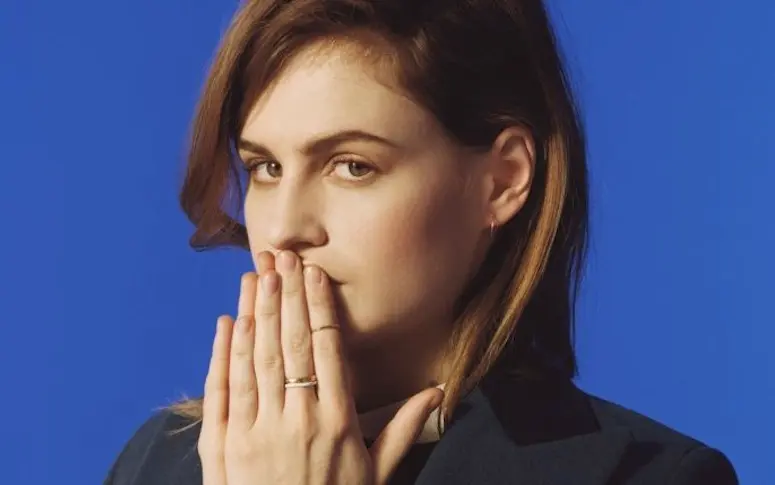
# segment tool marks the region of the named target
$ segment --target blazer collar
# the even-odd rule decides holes
[[[437,444],[416,481],[416,485],[458,485],[478,483],[531,483],[552,484],[565,483],[568,476],[574,476],[574,484],[582,485],[603,483],[611,476],[633,438],[628,429],[614,424],[601,424],[589,402],[589,397],[569,381],[540,381],[512,378],[491,379],[477,386],[461,403],[447,426],[443,439]]]

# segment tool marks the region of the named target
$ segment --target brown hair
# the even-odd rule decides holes
[[[239,221],[244,195],[235,156],[235,144],[252,104],[301,48],[320,42],[355,47],[365,56],[374,53],[381,64],[390,66],[397,84],[416,102],[431,111],[454,139],[468,148],[487,150],[502,130],[513,125],[528,127],[536,142],[536,165],[531,192],[524,208],[499,230],[482,265],[458,300],[456,321],[450,344],[453,366],[445,391],[443,414],[448,421],[462,396],[494,369],[572,380],[578,370],[573,346],[574,308],[587,239],[587,179],[583,133],[549,18],[541,0],[250,0],[243,3],[223,39],[210,72],[195,116],[187,171],[179,201],[196,228],[190,243],[197,251],[227,244],[248,248],[246,229]],[[202,416],[201,399],[190,399],[170,406],[175,413],[198,421]]]

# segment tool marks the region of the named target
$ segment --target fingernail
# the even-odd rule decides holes
[[[296,261],[296,257],[289,251],[282,251],[279,256],[279,262],[281,267],[285,270],[290,271],[294,269]]]
[[[317,284],[321,283],[322,279],[322,275],[320,269],[314,266],[309,266],[305,268],[304,273],[306,281],[310,284]]]

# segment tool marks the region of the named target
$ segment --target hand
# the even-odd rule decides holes
[[[202,426],[197,449],[202,463],[204,485],[302,485],[381,485],[386,483],[419,433],[433,408],[437,407],[442,396],[441,390],[431,388],[414,396],[400,409],[369,450],[365,446],[348,380],[340,331],[328,326],[337,325],[328,277],[320,268],[309,267],[302,273],[301,263],[294,253],[284,252],[278,258],[277,270],[272,255],[264,252],[259,258],[260,282],[253,272],[242,277],[236,324],[228,317],[219,318],[205,389]],[[284,388],[285,379],[306,377],[317,375],[318,387]]]

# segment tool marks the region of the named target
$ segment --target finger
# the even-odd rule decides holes
[[[301,261],[292,251],[282,251],[278,257],[277,266],[282,279],[281,298],[281,339],[285,377],[289,379],[310,377],[315,374],[313,362],[308,310],[305,292]],[[285,406],[295,403],[309,403],[317,398],[314,388],[293,388],[286,391]]]
[[[238,318],[244,316],[254,316],[255,306],[256,289],[258,284],[258,276],[254,273],[250,272],[244,274],[241,281],[237,312]]]
[[[443,392],[435,388],[430,390],[426,390],[414,396],[403,406],[380,434],[370,449],[375,471],[376,484],[380,485],[387,484],[398,465],[409,449],[415,442],[425,423],[432,412],[440,403],[443,396]]]
[[[257,307],[260,298],[262,275],[266,274],[267,272],[275,270],[275,259],[273,254],[268,251],[263,251],[257,256],[259,276],[257,280],[256,291],[254,298],[254,305],[253,312],[255,315],[258,311]],[[254,332],[256,340],[254,343],[254,348],[258,350],[259,340],[261,336],[260,332],[256,331]],[[254,357],[254,370],[257,377],[259,375],[258,368],[255,366],[256,360]],[[260,398],[260,391],[259,393],[259,400]]]
[[[263,251],[257,256],[258,264],[258,272],[260,276],[269,270],[275,269],[275,260],[274,256],[271,252],[267,251]]]
[[[238,309],[238,316],[232,336],[231,357],[229,379],[230,389],[229,412],[229,424],[244,429],[252,427],[257,414],[258,398],[256,380],[253,361],[255,322],[254,318],[256,277],[255,273],[246,273],[242,278]]]
[[[216,335],[214,341],[209,367],[205,382],[203,405],[203,417],[202,430],[218,430],[228,421],[229,365],[232,325],[232,319],[228,316],[221,316],[217,321]]]
[[[222,316],[218,320],[208,372],[205,381],[205,389],[203,403],[203,413],[202,426],[198,442],[198,451],[202,467],[203,485],[217,485],[225,482],[225,471],[222,454],[225,438],[225,430],[228,417],[228,399],[229,395],[228,380],[232,322],[231,318],[227,316]]]
[[[281,282],[278,274],[274,270],[270,270],[261,276],[259,285],[260,289],[256,310],[256,344],[254,361],[255,371],[258,382],[258,390],[261,401],[261,414],[271,417],[279,415],[284,405],[284,398],[285,394],[283,356],[280,341],[280,290]]]
[[[312,334],[312,339],[314,367],[319,382],[318,393],[319,400],[330,410],[355,410],[348,383],[340,329],[336,318],[330,284],[327,277],[323,271],[316,267],[311,266],[304,269],[305,286],[309,310],[310,327]]]

